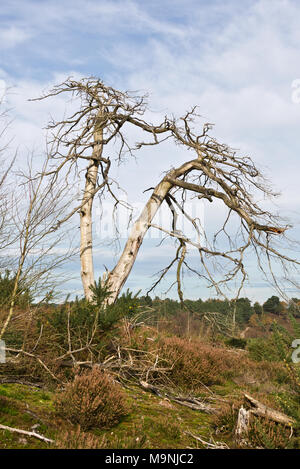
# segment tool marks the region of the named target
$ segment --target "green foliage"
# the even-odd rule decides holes
[[[107,286],[106,284],[102,284],[101,278],[100,277],[98,281],[99,282],[95,281],[95,284],[90,286],[90,290],[92,291],[93,295],[92,303],[95,303],[98,307],[102,307],[102,306],[107,298],[109,297],[111,292],[109,291]]]
[[[44,313],[40,318],[37,324],[38,330],[45,321],[53,330],[60,346],[67,347],[68,343],[68,336],[67,332],[69,329],[73,348],[79,348],[92,337],[95,337],[96,347],[101,348],[101,338],[106,334],[113,330],[121,319],[127,317],[131,317],[137,314],[139,306],[138,293],[134,295],[128,290],[119,297],[114,304],[109,305],[105,305],[105,301],[109,298],[110,293],[106,286],[102,286],[100,280],[91,288],[94,294],[93,298],[94,302],[89,302],[85,299],[80,299],[70,302],[66,299],[65,303],[56,308],[50,312]]]
[[[12,295],[16,278],[16,274],[13,274],[9,269],[4,272],[0,273],[0,306],[9,305]],[[15,301],[15,305],[17,305],[21,307],[25,307],[32,302],[32,296],[29,289],[26,285],[25,281],[21,278],[17,289],[17,293]]]
[[[275,362],[284,361],[291,362],[291,355],[293,351],[291,347],[293,340],[300,337],[300,325],[290,313],[288,317],[291,328],[291,332],[276,322],[271,325],[271,333],[266,337],[248,339],[247,348],[249,350],[250,358],[256,361],[268,361]]]
[[[275,323],[274,323],[272,327],[273,331],[268,337],[260,338],[253,338],[248,340],[247,349],[249,350],[250,358],[256,361],[264,361],[277,362],[282,361],[287,359],[290,354],[291,349],[290,349],[292,341],[292,336],[287,330]]]
[[[300,318],[300,300],[297,298],[292,298],[289,305],[288,309],[289,315],[290,313],[293,317]]]
[[[234,337],[230,337],[232,338],[225,339],[225,342],[228,346],[237,348],[241,349],[245,349],[245,348],[247,344],[247,340],[240,338]]]
[[[298,316],[289,311],[288,314],[288,318],[293,330],[293,334],[294,338],[300,338],[300,323],[295,320],[296,316],[297,318]]]
[[[225,319],[232,316],[233,307],[236,306],[236,321],[241,327],[247,324],[251,316],[255,313],[255,309],[251,305],[251,301],[247,298],[239,298],[235,303],[232,301],[216,299],[209,299],[205,301],[200,299],[196,300],[184,300],[185,307],[191,312],[192,316],[200,318],[202,316],[208,313],[217,313]],[[178,301],[168,298],[162,300],[157,297],[153,300],[149,297],[143,296],[145,297],[141,297],[141,303],[146,306],[150,306],[154,309],[156,317],[161,317],[168,318],[177,317],[182,310],[182,304]],[[262,307],[256,302],[256,309],[259,305],[261,311]]]
[[[251,307],[251,303],[249,299],[247,298],[238,298],[236,301],[236,319],[237,323],[242,324],[247,324],[251,316],[254,312],[253,308]]]
[[[123,317],[131,317],[137,314],[139,306],[139,302],[138,298],[139,292],[134,295],[127,289],[126,293],[124,293],[118,298],[114,304],[110,306],[112,310],[113,309],[117,311],[120,318]]]
[[[277,392],[276,399],[277,401],[281,407],[281,408],[285,413],[293,418],[294,418],[297,423],[297,429],[300,430],[300,392],[296,393],[287,391],[283,391],[278,393]]]
[[[253,306],[254,313],[259,316],[261,316],[261,315],[263,312],[263,307],[257,302],[255,302]]]
[[[274,345],[274,340],[270,337],[265,338],[254,338],[248,339],[247,350],[248,348],[249,354],[251,359],[257,361],[264,361],[277,362],[281,360],[281,357],[278,351]]]
[[[7,347],[20,348],[21,348],[22,345],[24,340],[24,336],[22,331],[17,330],[13,329],[7,329],[3,337],[4,337],[6,344]]]
[[[281,303],[280,304],[280,299],[276,296],[271,296],[263,305],[263,309],[266,313],[267,312],[275,314],[279,314],[282,313],[283,309]]]

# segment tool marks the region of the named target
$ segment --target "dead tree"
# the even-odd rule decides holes
[[[54,184],[59,174],[65,174],[66,184],[73,183],[75,178],[80,177],[81,165],[85,168],[85,184],[82,192],[80,204],[71,211],[66,218],[59,220],[53,229],[57,229],[63,222],[78,211],[80,215],[80,247],[81,275],[85,296],[90,302],[93,296],[89,286],[94,285],[92,225],[92,213],[93,203],[96,193],[100,198],[105,194],[109,194],[113,199],[116,205],[120,203],[118,196],[114,192],[114,182],[109,177],[110,168],[112,163],[111,158],[104,152],[111,151],[110,143],[117,147],[117,163],[121,162],[125,152],[132,154],[133,148],[129,145],[124,130],[125,124],[144,130],[152,137],[148,144],[155,145],[159,143],[158,136],[168,132],[168,122],[164,121],[161,125],[151,125],[141,119],[146,110],[146,101],[145,96],[135,96],[129,93],[123,93],[105,85],[100,79],[89,78],[79,81],[69,79],[41,97],[37,100],[68,93],[79,100],[79,109],[63,120],[56,122],[51,122],[48,127],[51,133],[50,144],[50,155],[53,165],[52,169],[47,172],[47,176],[51,176]]]
[[[258,265],[265,275],[269,274],[273,284],[283,292],[277,281],[272,263],[278,261],[285,272],[291,274],[287,267],[297,267],[299,262],[280,252],[272,240],[273,235],[283,237],[289,225],[283,224],[281,219],[255,201],[255,199],[276,197],[251,158],[241,156],[227,145],[221,144],[214,138],[209,136],[212,126],[205,123],[202,130],[199,134],[194,128],[198,117],[195,108],[181,119],[181,125],[174,121],[168,123],[168,127],[176,143],[193,152],[195,158],[168,172],[155,188],[144,209],[135,223],[118,263],[109,275],[108,280],[112,292],[111,301],[116,299],[130,272],[147,230],[152,227],[160,230],[166,235],[174,238],[179,242],[175,257],[169,265],[161,271],[158,280],[153,286],[157,285],[176,262],[177,266],[177,282],[179,298],[183,298],[180,278],[183,267],[207,281],[209,286],[214,287],[217,295],[224,295],[223,286],[239,279],[237,290],[238,297],[247,278],[247,271],[245,267],[245,258],[249,250],[256,254]],[[210,241],[204,232],[204,239],[200,240],[200,232],[204,231],[200,220],[193,219],[185,210],[185,203],[188,193],[195,195],[209,206],[219,200],[226,210],[223,222]],[[153,224],[153,218],[164,201],[167,202],[172,212],[173,219],[172,230]],[[198,237],[197,243],[176,229],[176,218],[178,213],[183,214],[192,225]],[[197,248],[199,256],[199,270],[192,269],[186,259],[188,245]],[[221,272],[220,279],[216,281],[218,268]],[[223,236],[220,249],[217,239]]]
[[[280,263],[289,281],[290,269],[299,265],[298,261],[279,251],[278,236],[281,242],[289,226],[271,211],[266,204],[261,204],[255,201],[276,196],[250,157],[240,155],[226,144],[219,143],[211,134],[212,125],[207,123],[199,129],[199,118],[196,107],[179,119],[167,118],[158,126],[151,125],[141,118],[146,109],[145,99],[122,93],[104,85],[99,79],[88,79],[78,82],[68,80],[41,98],[70,92],[80,98],[80,109],[70,117],[58,122],[53,122],[49,127],[53,130],[52,149],[51,155],[53,160],[59,159],[59,164],[46,174],[54,178],[66,167],[66,179],[74,168],[78,171],[78,163],[83,160],[87,164],[85,186],[80,204],[67,217],[80,210],[81,228],[81,273],[86,299],[91,299],[90,285],[94,282],[92,255],[92,203],[96,193],[108,193],[120,204],[119,200],[112,188],[113,184],[109,177],[111,159],[104,154],[105,146],[114,139],[119,143],[118,157],[120,161],[125,150],[131,152],[134,148],[130,147],[125,136],[125,124],[137,127],[152,137],[150,141],[142,140],[134,149],[138,149],[145,145],[156,145],[169,138],[183,150],[188,150],[194,155],[180,166],[169,170],[154,189],[141,214],[133,225],[132,230],[117,264],[107,276],[107,284],[111,293],[109,302],[115,301],[130,273],[146,233],[152,227],[173,238],[177,244],[176,255],[169,265],[161,271],[156,286],[173,266],[177,264],[177,287],[180,299],[183,300],[181,281],[183,268],[196,274],[220,295],[224,295],[224,287],[238,280],[237,293],[238,297],[247,279],[246,258],[249,251],[256,255],[259,268],[283,294],[275,275],[274,262]],[[219,203],[225,214],[223,221],[210,238],[204,230],[204,238],[200,236],[204,229],[199,220],[195,219],[185,210],[188,194],[203,200],[210,208]],[[173,219],[172,228],[155,225],[153,220],[164,201],[169,205]],[[195,230],[197,242],[176,228],[176,220],[179,213],[189,221]],[[199,268],[192,268],[187,259],[189,245],[197,249],[199,260]],[[65,220],[60,220],[55,229]]]

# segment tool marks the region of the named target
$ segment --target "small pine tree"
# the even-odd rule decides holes
[[[14,274],[8,269],[3,273],[0,272],[0,306],[4,306],[9,305],[12,295],[16,278],[16,274]],[[22,307],[28,306],[32,301],[32,296],[30,290],[26,285],[25,281],[21,279],[18,286],[15,304]]]

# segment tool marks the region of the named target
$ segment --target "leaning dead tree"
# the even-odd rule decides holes
[[[114,180],[110,178],[110,170],[113,162],[109,154],[113,151],[116,155],[115,161],[118,165],[127,153],[131,154],[139,144],[130,146],[124,129],[130,125],[147,132],[151,137],[149,144],[155,145],[159,143],[158,136],[168,131],[167,120],[158,125],[149,124],[141,119],[147,108],[145,96],[138,96],[128,93],[123,93],[105,85],[100,79],[89,78],[79,81],[69,79],[41,97],[38,100],[63,94],[71,94],[79,108],[69,116],[61,121],[51,122],[48,127],[51,136],[49,142],[51,147],[49,152],[52,163],[52,169],[45,174],[51,177],[54,185],[59,176],[63,173],[67,184],[73,184],[77,177],[81,180],[81,171],[85,170],[85,180],[84,187],[80,196],[80,204],[74,207],[67,217],[58,221],[53,227],[54,231],[64,222],[77,212],[80,214],[80,247],[81,275],[85,296],[88,300],[92,300],[92,293],[89,286],[94,285],[94,274],[92,244],[92,214],[93,202],[97,193],[100,200],[106,195],[110,195],[117,206],[122,202],[114,190],[116,186]]]
[[[250,157],[241,155],[227,145],[219,142],[211,134],[212,124],[204,124],[199,132],[199,118],[196,107],[179,119],[166,117],[160,125],[148,124],[142,117],[146,110],[145,98],[122,93],[104,85],[99,79],[87,79],[79,82],[68,80],[39,99],[64,93],[71,93],[79,98],[79,110],[63,120],[50,124],[49,128],[53,131],[51,156],[54,163],[53,169],[46,174],[55,180],[64,169],[67,181],[73,169],[79,175],[79,163],[83,161],[86,165],[85,184],[80,204],[71,211],[69,217],[79,210],[81,226],[81,273],[86,299],[91,300],[90,285],[94,283],[92,251],[92,205],[96,192],[101,195],[110,194],[118,205],[121,201],[113,190],[114,184],[109,175],[112,162],[106,152],[113,139],[118,145],[118,161],[122,160],[125,151],[129,153],[146,145],[156,145],[169,138],[184,151],[188,150],[191,157],[177,168],[171,168],[155,187],[141,214],[135,222],[119,260],[106,279],[111,295],[108,302],[115,301],[130,273],[147,231],[151,228],[158,229],[167,237],[173,238],[177,244],[175,258],[161,272],[152,289],[176,266],[176,280],[179,297],[183,301],[182,282],[182,273],[184,269],[198,276],[216,290],[217,295],[224,295],[224,287],[235,284],[238,297],[247,279],[246,261],[249,253],[256,255],[259,268],[263,273],[278,289],[282,290],[276,278],[278,263],[289,281],[290,269],[298,266],[299,262],[278,249],[289,226],[271,211],[267,202],[260,203],[256,200],[269,199],[276,196]],[[212,233],[205,230],[202,221],[189,214],[186,201],[192,196],[205,203],[211,211],[216,206],[216,217],[221,220],[219,228]],[[129,124],[151,136],[150,141],[142,140],[132,148],[126,137],[126,128]],[[172,226],[158,226],[153,219],[164,202],[168,204],[172,217]],[[195,233],[192,238],[179,229],[177,221],[179,215],[190,223]],[[198,267],[187,260],[191,246],[198,255]],[[64,221],[59,220],[54,230]]]
[[[256,254],[259,267],[266,276],[269,272],[274,285],[280,288],[276,279],[273,263],[279,262],[285,273],[289,264],[291,267],[299,265],[298,261],[280,252],[272,239],[274,235],[282,237],[289,226],[282,223],[279,217],[257,203],[254,199],[271,198],[276,196],[268,186],[262,175],[251,158],[239,156],[236,151],[208,135],[213,126],[205,124],[200,134],[195,132],[194,127],[198,117],[195,108],[177,122],[173,120],[168,122],[168,127],[176,143],[194,153],[194,157],[177,168],[171,169],[155,187],[143,211],[135,223],[118,263],[109,275],[108,280],[112,292],[111,302],[116,299],[130,272],[146,232],[152,226],[178,241],[176,255],[170,264],[160,272],[158,280],[153,286],[157,285],[172,267],[177,263],[177,286],[179,298],[183,299],[181,284],[181,270],[185,268],[207,281],[209,286],[214,287],[217,294],[223,295],[223,286],[238,279],[237,298],[240,293],[247,278],[247,271],[245,267],[246,258],[249,250]],[[224,220],[218,230],[213,233],[210,240],[199,219],[194,219],[185,209],[188,193],[206,202],[209,208],[219,202],[219,217],[224,214]],[[168,228],[154,224],[153,219],[163,202],[167,203],[171,211],[173,219],[172,228]],[[192,224],[196,236],[192,239],[176,228],[176,221],[180,213]],[[199,259],[199,266],[196,270],[187,263],[187,246],[197,248]],[[218,268],[221,273],[218,280]]]

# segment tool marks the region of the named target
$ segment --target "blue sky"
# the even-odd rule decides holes
[[[194,0],[128,1],[80,0],[74,1],[28,0],[1,2],[0,12],[0,89],[11,87],[7,100],[14,118],[12,128],[19,151],[26,151],[34,147],[37,152],[44,146],[44,134],[41,129],[46,125],[50,114],[59,117],[64,112],[65,104],[63,97],[40,103],[28,102],[28,98],[39,96],[43,90],[71,75],[77,77],[95,75],[116,88],[148,92],[152,118],[158,119],[167,113],[181,114],[197,103],[205,120],[216,124],[215,134],[219,139],[252,156],[283,196],[277,200],[276,211],[291,220],[294,226],[292,236],[299,239],[299,175],[300,85],[296,80],[300,78],[300,4],[298,0],[245,0],[209,1]],[[144,189],[154,185],[163,172],[173,165],[182,163],[184,155],[178,150],[162,149],[142,152],[137,162],[131,161],[115,173],[128,193],[128,199],[133,203],[145,200]],[[151,284],[151,274],[163,267],[170,257],[171,249],[154,250],[155,241],[147,240],[128,283],[131,288],[145,287]],[[250,270],[255,280],[243,292],[252,298],[264,299],[274,292],[259,277],[250,258]],[[186,297],[206,297],[210,295],[203,285],[190,278],[186,283]],[[109,249],[102,247],[98,236],[95,257],[96,272],[101,273],[102,265],[111,259]],[[208,223],[213,224],[210,213],[204,213]],[[80,277],[73,285],[80,291]],[[75,262],[71,269],[77,271],[78,266]]]

